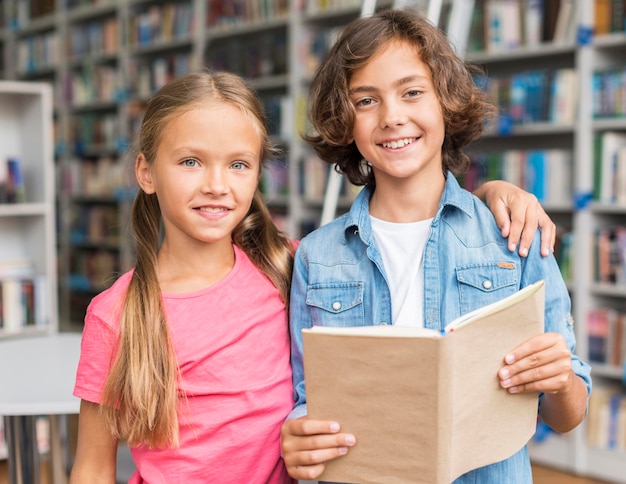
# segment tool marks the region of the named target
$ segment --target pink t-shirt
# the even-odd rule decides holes
[[[293,405],[288,327],[285,307],[276,289],[239,248],[235,247],[236,262],[232,271],[220,282],[203,290],[186,294],[162,294],[171,335],[182,376],[182,389],[188,397],[179,404],[180,448],[149,449],[141,446],[130,449],[138,470],[130,481],[134,484],[143,482],[154,484],[238,482],[253,483],[292,483],[285,470],[280,453],[280,427]],[[118,325],[120,301],[128,285],[132,271],[120,277],[111,288],[94,298],[87,311],[74,395],[82,399],[98,403],[109,368]]]

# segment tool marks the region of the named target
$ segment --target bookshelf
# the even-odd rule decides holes
[[[0,20],[0,78],[53,85],[57,179],[59,276],[61,321],[80,323],[86,302],[132,264],[132,248],[125,229],[133,180],[125,154],[150,95],[173,76],[204,67],[233,70],[249,79],[265,103],[274,141],[286,151],[284,159],[272,160],[263,179],[264,192],[278,223],[295,239],[319,225],[328,167],[314,160],[313,154],[298,136],[306,130],[305,105],[312,72],[340,28],[360,14],[361,0],[291,2],[286,0],[239,3],[241,10],[227,10],[230,3],[204,0],[34,0],[27,2],[12,0],[3,3]],[[543,185],[544,194],[536,193],[563,233],[557,255],[571,292],[579,352],[586,360],[589,353],[588,319],[593,310],[608,309],[618,314],[625,313],[625,284],[593,279],[599,270],[594,254],[594,240],[603,230],[626,226],[626,203],[617,197],[602,201],[595,198],[595,140],[608,132],[626,133],[626,114],[623,103],[612,111],[599,109],[612,104],[599,96],[595,85],[618,86],[626,68],[626,34],[611,6],[620,2],[584,0],[476,0],[471,31],[466,58],[483,65],[500,86],[526,84],[540,70],[551,80],[558,71],[573,72],[577,84],[565,89],[565,100],[576,100],[572,117],[553,119],[545,114],[520,117],[519,97],[512,112],[470,149],[477,160],[493,158],[496,167],[518,163],[537,152],[556,151],[556,166],[542,178],[561,182],[558,197],[553,186]],[[591,402],[589,418],[582,427],[564,436],[541,432],[531,446],[533,461],[617,482],[626,482],[626,452],[588,439],[607,418],[606,399]],[[593,361],[594,388],[607,387],[612,394],[624,391],[623,350],[620,364]],[[485,10],[485,4],[504,8],[506,43],[493,45],[498,38],[485,22],[494,16]],[[6,216],[0,211],[1,220],[47,220],[48,215],[30,213]],[[557,30],[558,6],[573,11],[575,16]],[[355,194],[346,186],[337,209],[344,212]],[[553,29],[527,30],[545,15]],[[477,184],[488,171],[485,165],[472,181]],[[528,179],[511,180],[534,191]],[[100,268],[100,276],[92,276],[86,267]],[[393,1],[378,1],[378,8],[390,7]],[[608,15],[612,22],[594,23],[593,18],[604,20]],[[594,8],[610,5],[604,14]],[[520,27],[509,22],[525,18]],[[608,330],[599,337],[612,340]],[[544,158],[543,166],[554,166]]]
[[[55,332],[58,328],[57,299],[56,218],[54,192],[54,164],[52,152],[52,90],[48,84],[28,82],[0,81],[0,164],[2,187],[2,202],[0,206],[0,230],[2,237],[0,248],[0,284],[2,291],[2,324],[0,328],[0,338],[36,333]],[[7,173],[7,159],[16,160],[21,174],[16,179]],[[19,179],[23,180],[23,195],[15,195],[16,191],[10,186],[19,184]]]
[[[535,462],[614,482],[626,482],[626,444],[619,436],[626,432],[623,424],[626,408],[624,393],[626,345],[617,333],[624,307],[625,283],[615,273],[623,270],[615,235],[626,223],[623,195],[626,185],[621,184],[615,170],[618,154],[612,152],[611,163],[603,163],[597,151],[598,139],[607,138],[606,133],[620,133],[626,138],[626,119],[623,105],[618,102],[615,79],[626,67],[624,22],[623,11],[613,11],[618,2],[591,1],[561,2],[544,1],[544,7],[559,3],[559,8],[574,13],[559,37],[546,42],[546,30],[530,41],[521,34],[518,38],[509,38],[509,47],[489,45],[492,33],[470,44],[477,50],[468,53],[469,60],[484,65],[490,78],[508,79],[508,85],[498,93],[503,114],[498,126],[471,148],[477,152],[505,153],[509,151],[558,149],[567,154],[569,168],[547,176],[565,178],[571,187],[568,199],[543,199],[545,207],[573,242],[566,259],[558,259],[562,270],[567,267],[567,282],[571,292],[578,353],[592,365],[594,388],[587,418],[583,425],[566,435],[559,435],[540,429],[530,447],[531,458]],[[524,78],[522,97],[532,98],[537,95],[523,75],[538,70],[552,72],[548,86],[549,107],[560,112],[526,122],[514,116],[521,108],[516,103],[520,97],[514,88],[520,77]],[[576,81],[563,91],[568,94],[559,102],[551,104],[558,95],[555,73],[561,71],[574,72]],[[476,2],[484,19],[494,17],[486,9],[486,5],[522,2]],[[512,12],[528,24],[530,5],[542,2],[528,2],[529,9]],[[558,11],[552,14],[553,35],[557,36]],[[601,178],[609,180],[610,190],[601,191],[599,187]],[[501,156],[499,177],[503,177],[506,156]],[[615,20],[614,28],[601,27],[608,19]],[[521,168],[532,172],[527,156]],[[559,103],[575,99],[575,105],[567,107]],[[601,313],[606,318],[604,322],[597,323]]]

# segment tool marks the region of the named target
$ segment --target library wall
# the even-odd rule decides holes
[[[133,248],[128,238],[128,208],[135,189],[128,154],[148,98],[173,77],[202,68],[231,70],[247,78],[263,100],[273,141],[285,154],[269,161],[261,185],[277,224],[296,239],[319,225],[329,170],[299,138],[309,129],[306,118],[307,89],[314,71],[343,25],[359,15],[362,2],[354,0],[265,1],[167,0],[6,0],[0,7],[0,79],[48,83],[54,88],[54,148],[60,327],[80,330],[85,308],[92,296],[112,283],[116,276],[132,266]],[[573,433],[560,437],[540,427],[530,449],[534,460],[617,482],[626,482],[626,400],[624,386],[626,359],[626,22],[623,0],[476,0],[467,17],[466,60],[482,65],[487,76],[477,81],[498,105],[501,113],[479,142],[470,146],[471,169],[460,178],[470,191],[488,179],[506,179],[535,194],[558,225],[557,259],[572,296],[578,352],[593,364],[594,391],[586,424]],[[336,212],[345,211],[358,190],[344,182]],[[18,201],[19,190],[5,182],[0,189],[0,202]],[[443,1],[438,23],[446,30],[455,0]],[[390,8],[392,1],[381,1],[378,8]]]

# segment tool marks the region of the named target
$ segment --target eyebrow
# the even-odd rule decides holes
[[[427,76],[417,75],[411,75],[405,77],[398,80],[393,83],[393,87],[399,87],[406,84],[414,82],[421,82],[429,80]],[[376,92],[378,89],[374,87],[365,85],[363,86],[358,86],[349,90],[349,95],[360,93]]]

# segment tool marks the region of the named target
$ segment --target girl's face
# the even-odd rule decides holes
[[[156,193],[164,222],[168,246],[180,242],[176,247],[193,244],[199,241],[203,243],[230,242],[233,230],[248,212],[258,183],[261,170],[261,137],[253,121],[237,107],[224,103],[206,103],[185,111],[167,123],[152,167],[140,154],[136,163],[136,174],[141,187],[148,193]]]
[[[433,181],[433,175],[443,179],[441,153],[445,132],[445,126],[440,104],[428,69],[412,46],[405,41],[395,40],[382,48],[361,68],[353,72],[349,85],[349,95],[355,109],[353,138],[360,153],[372,166],[377,186],[386,180],[393,184],[413,180]]]

